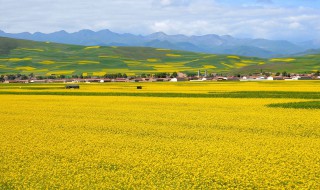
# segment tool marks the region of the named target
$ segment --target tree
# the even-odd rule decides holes
[[[288,74],[285,70],[283,73],[282,71],[282,76],[283,76],[287,77],[288,75]]]
[[[186,73],[188,77],[193,77],[197,75],[197,73],[193,72],[189,73]]]
[[[39,80],[43,80],[45,78],[42,76],[36,76],[36,79]]]
[[[116,77],[117,78],[122,78],[124,76],[120,73],[118,73]]]
[[[156,73],[155,76],[157,78],[165,78],[169,75],[168,74],[164,72],[165,73]]]
[[[10,80],[15,80],[16,78],[16,76],[11,74],[7,76],[7,79]]]
[[[320,71],[318,71],[320,70],[316,71],[315,76],[320,76]]]
[[[142,78],[146,78],[146,74],[144,73],[142,73],[141,76]]]
[[[31,80],[34,76],[34,73],[31,73],[28,75]]]
[[[267,77],[271,76],[271,73],[270,72],[266,72],[263,74]]]
[[[52,76],[48,76],[48,79],[54,79],[58,78],[54,75],[50,75]]]
[[[278,72],[274,75],[276,76],[280,76],[280,72]]]
[[[178,76],[177,72],[173,72],[172,77],[176,78]]]
[[[5,81],[4,76],[5,75],[1,75],[0,78],[0,82],[4,82]]]
[[[126,73],[124,73],[123,76],[123,78],[127,78],[128,77]]]
[[[21,75],[20,79],[23,80],[27,80],[28,78],[29,77],[25,75]]]

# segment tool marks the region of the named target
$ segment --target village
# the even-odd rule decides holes
[[[5,83],[95,83],[118,82],[177,82],[188,81],[193,82],[216,81],[265,81],[282,80],[286,81],[307,80],[320,80],[320,76],[319,71],[309,74],[287,73],[288,72],[278,73],[260,73],[245,75],[225,75],[214,73],[208,74],[207,70],[202,74],[200,70],[195,74],[189,74],[180,72],[171,74],[170,73],[152,74],[143,74],[135,76],[129,76],[120,73],[116,74],[106,75],[102,77],[92,76],[86,76],[86,77],[75,75],[69,77],[64,75],[38,76],[32,74],[27,76],[28,75],[15,74],[17,75],[0,75],[0,82]]]

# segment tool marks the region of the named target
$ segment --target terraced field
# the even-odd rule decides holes
[[[320,134],[319,121],[320,109],[319,105],[320,95],[319,81],[274,81],[241,83],[232,82],[176,83],[139,83],[143,88],[139,91],[134,83],[80,84],[80,90],[64,89],[64,84],[0,84],[1,109],[0,114],[0,189],[152,189],[320,189]]]
[[[93,46],[89,47],[70,45],[49,43],[35,42],[23,40],[17,40],[5,38],[0,38],[0,74],[17,74],[15,73],[28,74],[33,73],[39,75],[85,75],[102,76],[108,73],[125,73],[130,76],[138,74],[147,73],[151,74],[163,72],[173,73],[174,72],[195,72],[199,70],[217,73],[232,73],[236,74],[240,73],[245,74],[264,71],[280,72],[284,71],[291,72],[311,72],[319,69],[319,55],[312,55],[293,58],[263,59],[252,57],[243,57],[231,55],[218,55],[206,54],[160,49],[136,47],[107,47]]]

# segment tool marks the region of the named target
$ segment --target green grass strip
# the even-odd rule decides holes
[[[279,108],[285,108],[302,109],[320,109],[320,101],[309,101],[307,102],[297,102],[283,103],[271,104],[267,105],[268,107]]]
[[[227,96],[229,96],[232,98],[283,98],[290,99],[288,98],[297,99],[320,99],[320,92],[304,92],[298,91],[300,92],[292,91],[240,91],[236,92],[233,92],[227,93]],[[218,95],[217,94],[216,92],[208,92],[214,94]]]

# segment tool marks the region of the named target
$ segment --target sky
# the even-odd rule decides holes
[[[74,32],[84,29],[89,29],[95,31],[106,29],[119,33],[128,33],[145,35],[160,31],[169,34],[202,35],[208,34],[229,35],[240,38],[261,38],[277,40],[304,41],[314,39],[320,39],[320,0],[93,0],[0,0],[0,30],[11,33],[30,32],[32,33],[37,32],[49,33],[62,30],[69,32]]]

